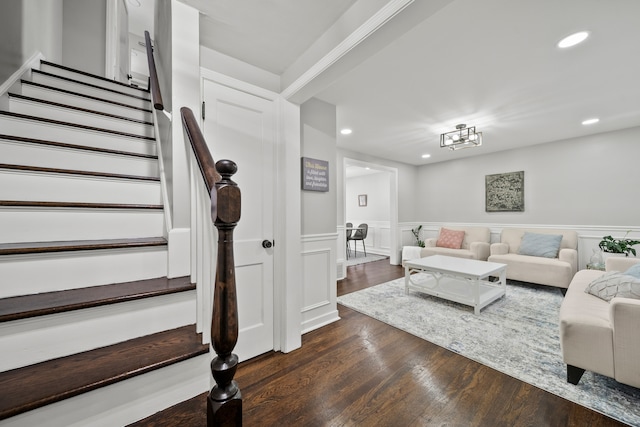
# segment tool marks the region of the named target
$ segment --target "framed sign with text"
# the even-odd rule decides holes
[[[302,190],[316,191],[325,192],[329,192],[329,165],[328,161],[314,159],[306,157],[301,157],[302,165]]]

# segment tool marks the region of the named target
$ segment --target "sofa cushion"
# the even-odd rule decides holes
[[[640,263],[638,263],[625,271],[624,274],[632,276],[638,279],[640,279]]]
[[[519,247],[518,254],[525,255],[549,258],[557,258],[563,236],[560,233],[559,235],[525,232]]]
[[[610,301],[615,297],[622,297],[627,298],[640,299],[640,279],[616,271],[612,271],[604,274],[589,283],[584,291],[606,301]]]
[[[554,259],[508,253],[499,255],[497,254],[489,256],[488,261],[507,264],[507,278],[514,280],[560,287],[564,288],[568,287],[574,274],[570,263]]]
[[[438,239],[436,243],[436,247],[448,248],[453,249],[460,249],[464,238],[465,232],[461,230],[460,231],[447,229],[443,227],[440,231]]]
[[[426,247],[421,249],[421,257],[436,255],[442,255],[456,257],[461,258],[474,259],[474,254],[472,251],[463,249],[453,249],[441,247]]]

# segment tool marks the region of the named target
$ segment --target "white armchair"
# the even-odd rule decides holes
[[[595,372],[613,378],[619,382],[640,388],[640,335],[637,328],[640,323],[640,299],[615,296],[609,302],[585,291],[591,282],[603,276],[605,272],[594,270],[581,270],[573,278],[561,306],[559,315],[560,325],[560,341],[563,359],[567,366],[567,380],[573,384],[577,384],[585,370]],[[623,272],[635,264],[640,263],[640,259],[620,257],[606,259],[606,272],[616,271]]]

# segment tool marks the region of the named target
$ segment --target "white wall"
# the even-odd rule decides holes
[[[336,187],[336,171],[340,166],[336,160],[336,106],[313,98],[301,105],[300,114],[302,131],[301,156],[329,162],[329,191],[325,192],[301,190],[302,230],[303,235],[313,234],[336,233],[336,217],[335,212],[337,208]]]
[[[62,64],[74,68],[101,76],[105,76],[106,38],[106,0],[64,0],[62,20],[63,24],[62,39]],[[38,1],[40,5],[47,2]]]
[[[640,228],[640,203],[632,191],[638,180],[636,173],[640,156],[640,127],[625,130],[600,134],[452,161],[419,167],[415,190],[419,220],[430,222],[448,222],[514,224],[582,225],[608,225]],[[514,171],[525,171],[525,212],[485,213],[485,175]]]
[[[4,82],[37,52],[41,52],[47,60],[60,63],[62,56],[63,0],[49,0],[45,2],[38,0],[13,0],[3,2],[0,17],[0,68],[0,83]]]
[[[346,181],[346,195],[345,204],[346,220],[355,224],[354,219],[359,222],[376,221],[390,221],[390,180],[389,173],[385,172],[378,172],[370,175],[348,178]],[[359,206],[358,196],[363,194],[367,195],[367,206]]]

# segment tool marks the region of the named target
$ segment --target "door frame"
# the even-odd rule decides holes
[[[120,37],[119,31],[120,29],[118,25],[119,21],[119,4],[121,1],[128,18],[128,9],[125,0],[106,0],[106,37],[105,60],[105,76],[106,78],[118,81],[119,74],[118,65],[118,49]],[[131,55],[127,42],[127,56]],[[127,67],[127,73],[130,73],[129,64]],[[128,28],[127,30],[127,40],[129,39]]]

